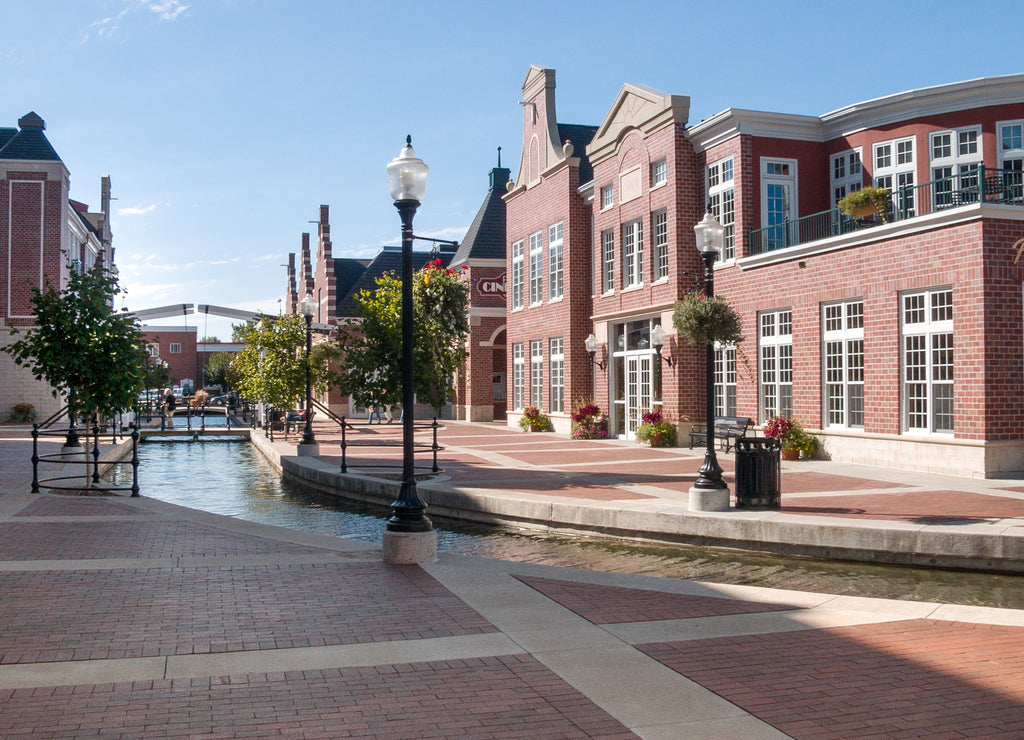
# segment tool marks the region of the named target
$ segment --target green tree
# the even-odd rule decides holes
[[[199,343],[219,343],[220,341],[218,337],[214,336],[205,336],[199,339]]]
[[[236,377],[235,388],[247,399],[266,403],[281,409],[294,408],[305,393],[305,354],[306,332],[304,317],[294,314],[275,317],[266,316],[258,322],[249,322],[240,333],[245,346],[231,361],[229,376]],[[311,381],[316,392],[325,391],[336,378],[328,363],[336,353],[335,346],[324,341],[315,345],[310,354]]]
[[[458,271],[445,268],[438,258],[413,275],[414,325],[414,382],[417,398],[439,410],[452,396],[454,376],[466,359],[465,341],[469,331],[468,318],[469,286]],[[401,281],[392,272],[377,279],[377,291],[363,291],[356,299],[357,313],[361,320],[361,331],[353,333],[346,348],[344,390],[360,405],[384,404],[392,406],[401,402]]]
[[[125,313],[112,311],[113,297],[118,292],[117,277],[99,263],[86,273],[72,274],[66,288],[58,290],[49,285],[45,291],[33,289],[32,301],[36,315],[36,325],[25,332],[25,336],[3,349],[11,354],[16,363],[29,368],[38,380],[45,380],[51,387],[54,396],[65,395],[68,399],[70,412],[78,417],[96,412],[108,416],[135,406],[138,392],[143,386],[150,359],[146,343],[135,321]]]
[[[228,370],[235,354],[231,352],[215,352],[210,354],[205,367],[205,372],[204,376],[207,384],[216,384],[226,388],[230,386],[227,379]]]

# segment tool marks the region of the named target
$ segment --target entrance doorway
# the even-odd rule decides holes
[[[617,324],[611,327],[611,345],[614,349],[612,356],[611,371],[612,395],[611,426],[617,437],[634,441],[636,429],[640,424],[644,412],[661,409],[661,369],[650,341],[651,331],[658,319],[645,319]]]

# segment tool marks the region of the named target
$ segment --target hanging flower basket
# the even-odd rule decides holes
[[[708,298],[698,291],[687,292],[676,305],[673,317],[673,323],[679,335],[695,344],[719,342],[726,344],[737,344],[743,340],[739,315],[726,299],[718,296]]]
[[[843,213],[855,218],[867,218],[877,214],[881,216],[883,223],[889,223],[889,212],[892,206],[891,193],[888,189],[868,186],[852,192],[837,202],[837,206]]]

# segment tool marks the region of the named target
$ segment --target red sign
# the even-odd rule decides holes
[[[476,286],[479,293],[483,295],[498,295],[505,296],[506,292],[506,274],[502,273],[494,278],[489,278],[479,279]]]

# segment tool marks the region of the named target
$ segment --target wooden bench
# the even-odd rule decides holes
[[[746,417],[714,417],[714,438],[726,441],[725,451],[729,452],[735,439],[744,437],[751,420]],[[706,447],[706,430],[691,430],[689,434],[690,438],[689,449],[692,449],[697,441],[702,441]]]

